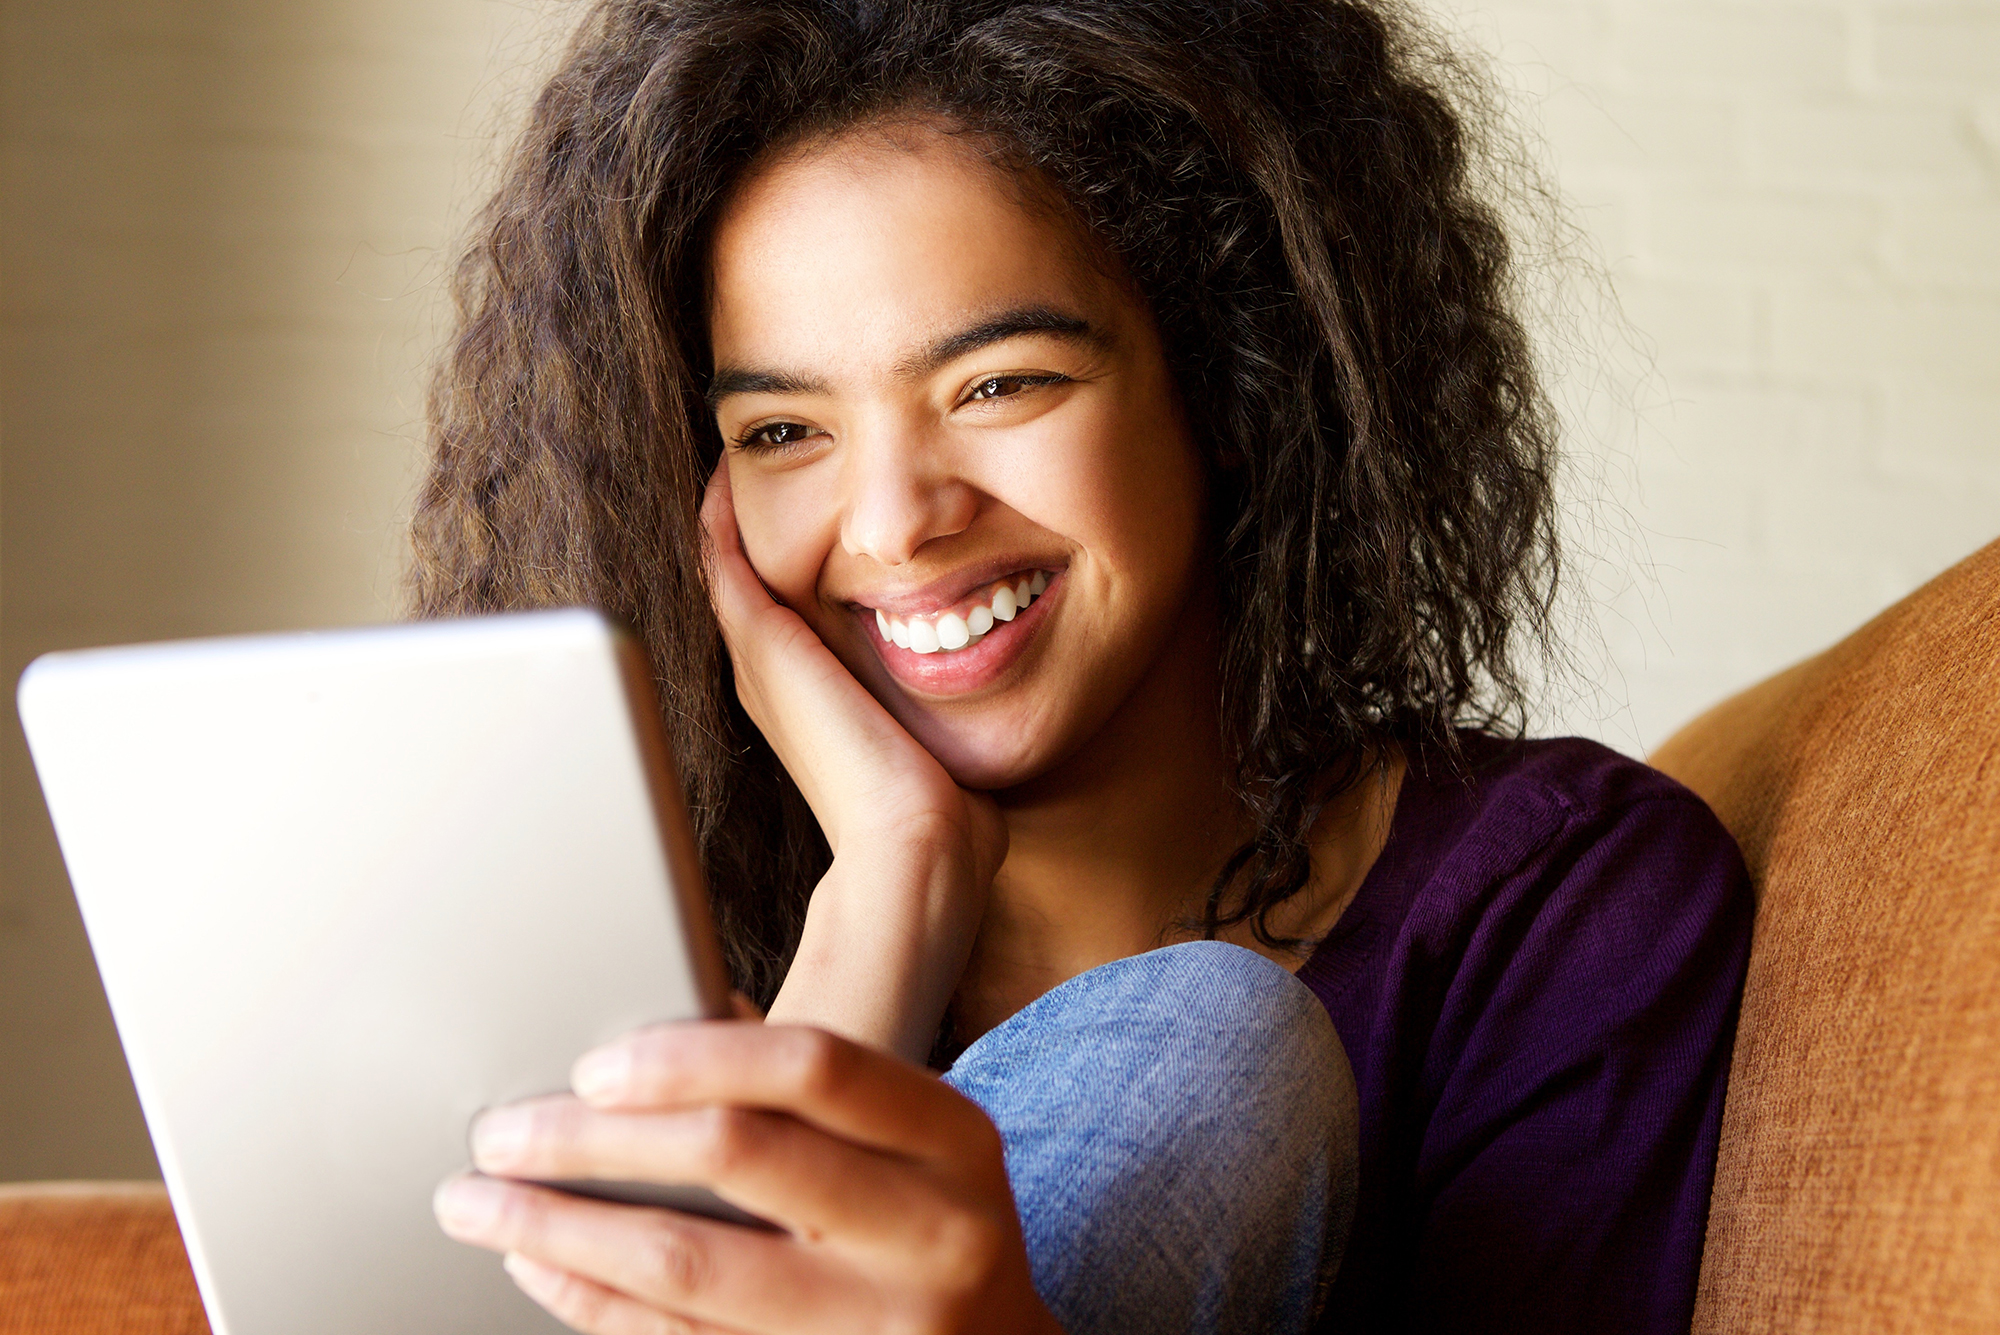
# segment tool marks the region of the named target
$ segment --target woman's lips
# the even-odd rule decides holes
[[[874,621],[880,638],[920,655],[959,651],[977,643],[998,624],[1009,623],[1047,589],[1048,579],[1045,571],[1023,571],[988,585],[952,607],[923,616],[892,617],[877,608]]]
[[[859,614],[880,658],[893,676],[906,685],[927,694],[956,694],[977,689],[994,679],[1021,653],[1046,615],[1050,595],[1061,587],[1061,572],[1022,570],[989,584],[953,604],[924,615],[891,616],[878,609],[860,607]]]

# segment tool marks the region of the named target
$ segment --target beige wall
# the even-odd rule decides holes
[[[375,619],[391,614],[418,429],[420,368],[436,328],[438,260],[490,154],[488,132],[561,3],[517,0],[9,0],[5,13],[4,157],[0,157],[0,663],[9,681],[35,653],[85,643]],[[1576,567],[1605,606],[1601,654],[1583,653],[1587,680],[1543,721],[1644,749],[1699,706],[1820,646],[2000,530],[2000,6],[1864,0],[1720,3],[1667,0],[1438,0],[1502,56],[1651,360],[1586,322],[1567,352],[1581,493],[1594,501],[1578,538],[1603,559]],[[0,735],[0,1179],[150,1173],[151,1159],[15,726]]]
[[[420,422],[420,373],[438,308],[439,251],[485,151],[497,75],[519,64],[533,14],[494,0],[13,0],[5,7],[4,157],[0,157],[0,395],[0,503],[0,673],[10,685],[29,658],[54,647],[369,620],[392,616]],[[0,1180],[151,1173],[152,1159],[11,709],[0,737]]]

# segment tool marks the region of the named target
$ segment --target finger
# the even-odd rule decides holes
[[[724,1328],[652,1308],[585,1277],[546,1264],[520,1253],[508,1253],[503,1259],[503,1266],[526,1295],[568,1326],[587,1335],[728,1335]]]
[[[589,1179],[691,1184],[709,1187],[735,1205],[813,1242],[830,1235],[848,1238],[899,1239],[928,1214],[923,1205],[937,1190],[911,1161],[869,1150],[784,1114],[721,1105],[659,1114],[600,1112],[570,1097],[532,1100],[488,1111],[475,1124],[472,1141],[475,1166],[485,1173],[507,1177],[550,1180]]]
[[[708,506],[718,504],[728,509],[733,528],[733,500],[732,485],[728,467],[727,450],[721,453],[705,487],[702,517],[704,525],[713,528]]]
[[[919,1066],[811,1027],[693,1021],[651,1026],[585,1054],[572,1069],[572,1087],[588,1104],[606,1110],[639,1111],[728,1104],[779,1110],[864,1146],[928,1160],[961,1161],[971,1145],[998,1145],[997,1131],[978,1107]]]
[[[740,546],[740,541],[736,525],[726,452],[718,461],[705,487],[700,517],[703,528],[710,542],[718,546]]]
[[[715,1222],[679,1212],[591,1201],[547,1189],[480,1176],[465,1176],[448,1181],[438,1191],[434,1207],[441,1227],[456,1240],[503,1253],[515,1252],[685,1318],[754,1330],[799,1328],[814,1311],[837,1310],[844,1295],[826,1260],[784,1235]]]
[[[700,515],[708,540],[705,551],[716,609],[726,632],[761,612],[779,606],[757,575],[743,549],[731,491],[726,457],[720,461],[708,484]]]

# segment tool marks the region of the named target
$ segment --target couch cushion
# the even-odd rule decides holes
[[[163,1189],[156,1183],[61,1183],[0,1186],[0,1335],[210,1335],[175,1219]]]
[[[1724,1121],[1695,1325],[1697,1332],[1940,1332],[2000,1330],[2000,542],[1930,583],[1832,649],[1720,705],[1664,744],[1652,762],[1705,797],[1738,839],[1760,890],[1756,932]]]

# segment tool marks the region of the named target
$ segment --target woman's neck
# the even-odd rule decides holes
[[[1090,744],[1056,771],[1003,797],[1010,842],[971,956],[952,1005],[954,1031],[962,1042],[976,1037],[1052,987],[1099,964],[1193,937],[1214,878],[1228,857],[1254,832],[1254,823],[1234,792],[1219,710],[1215,616],[1189,617],[1178,652],[1165,654]],[[1277,934],[1310,939],[1324,934],[1352,896],[1385,840],[1401,768],[1401,755],[1389,755],[1371,777],[1330,804],[1313,830],[1313,879],[1272,917]],[[1296,970],[1304,956],[1260,945],[1247,922],[1221,932],[1222,939],[1248,946]]]

